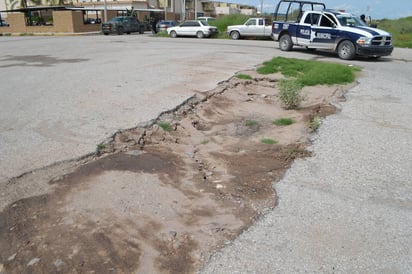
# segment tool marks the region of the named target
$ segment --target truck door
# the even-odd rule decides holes
[[[337,28],[337,24],[336,20],[334,16],[330,14],[325,13],[321,15],[318,25],[313,25],[311,29],[310,43],[311,47],[325,49],[334,49],[336,40],[339,34],[339,30]]]
[[[306,17],[302,18],[302,23],[298,25],[296,37],[296,43],[301,46],[304,46],[309,47],[311,43],[311,35],[312,27],[318,25],[319,19],[321,17],[321,13],[311,12],[310,13],[306,13]]]
[[[247,35],[254,35],[257,31],[257,19],[249,19],[245,24],[246,26],[244,34]]]
[[[260,36],[264,35],[265,29],[265,22],[263,18],[259,18],[257,23],[255,31],[256,35]]]

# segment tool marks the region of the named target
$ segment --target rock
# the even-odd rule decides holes
[[[54,264],[56,267],[57,268],[58,268],[64,264],[64,263],[61,259],[57,259],[54,263]]]
[[[9,262],[14,260],[17,254],[18,253],[15,253],[9,257],[8,256],[8,260]]]
[[[27,266],[31,266],[37,264],[40,260],[40,258],[34,258],[31,260],[30,261],[27,265]]]
[[[216,189],[222,189],[224,186],[221,184],[217,184],[216,187]]]

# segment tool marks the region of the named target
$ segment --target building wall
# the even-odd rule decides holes
[[[0,27],[0,33],[67,33],[72,33],[93,32],[100,31],[100,24],[84,24],[83,15],[83,11],[53,11],[53,25],[37,26],[26,26],[25,18],[24,13],[17,12],[13,13],[10,13],[8,17],[9,27]],[[109,18],[109,12],[108,15]]]

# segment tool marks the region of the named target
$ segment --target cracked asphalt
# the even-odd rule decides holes
[[[95,151],[96,145],[110,137],[116,131],[149,122],[163,111],[173,108],[194,93],[212,89],[218,81],[225,80],[239,70],[248,69],[277,55],[297,58],[326,60],[360,66],[363,70],[358,85],[347,93],[347,101],[341,104],[342,111],[325,119],[317,134],[313,136],[313,157],[297,160],[281,181],[274,186],[279,197],[278,206],[212,258],[200,273],[412,273],[412,149],[412,78],[412,49],[395,49],[392,56],[376,61],[359,60],[348,62],[339,60],[334,55],[294,51],[285,53],[274,48],[273,41],[220,41],[212,40],[152,38],[132,35],[128,36],[52,37],[5,37],[1,38],[2,52],[0,59],[1,90],[0,111],[0,184],[6,183],[11,178],[57,162],[84,156]]]
[[[312,157],[297,160],[281,181],[274,185],[279,197],[278,206],[221,251],[214,255],[201,273],[412,273],[412,117],[411,113],[412,105],[412,51],[408,49],[395,49],[392,57],[378,62],[370,62],[363,60],[352,62],[364,69],[358,85],[346,94],[347,101],[341,104],[342,112],[325,118],[317,134],[313,136]]]

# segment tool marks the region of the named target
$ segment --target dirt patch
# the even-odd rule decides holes
[[[248,227],[262,214],[276,207],[276,195],[273,186],[283,175],[295,158],[310,156],[306,149],[309,133],[307,122],[317,116],[323,117],[337,111],[330,103],[342,99],[345,87],[337,86],[308,88],[303,91],[305,99],[299,110],[285,110],[280,107],[276,85],[281,76],[275,75],[264,78],[248,70],[255,80],[231,79],[221,84],[213,91],[196,95],[174,110],[163,114],[149,126],[122,131],[114,135],[112,141],[105,144],[105,149],[78,162],[64,163],[16,178],[0,190],[3,197],[9,197],[0,214],[0,272],[11,273],[194,273],[213,253]],[[277,126],[272,123],[276,118],[292,118],[294,123],[288,126]],[[277,141],[270,145],[261,142],[265,137]],[[162,129],[159,122],[170,124],[170,131]]]

